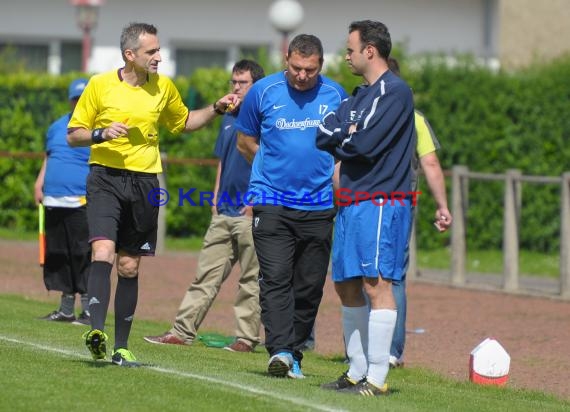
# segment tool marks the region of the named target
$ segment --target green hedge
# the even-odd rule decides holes
[[[520,169],[523,174],[557,176],[569,169],[570,149],[570,57],[514,73],[487,71],[468,58],[461,58],[450,65],[435,57],[426,59],[421,65],[399,56],[403,75],[414,91],[417,107],[426,114],[443,147],[439,154],[443,168],[449,170],[456,164],[466,165],[471,171],[499,173],[512,168]],[[50,122],[67,111],[66,87],[78,73],[58,77],[25,73],[21,74],[0,74],[0,151],[39,153],[36,159],[0,157],[0,176],[4,184],[0,196],[0,226],[19,231],[36,229],[36,214],[33,202],[33,182],[40,166],[45,132]],[[559,186],[523,184],[523,208],[521,214],[521,247],[531,250],[553,252],[559,247]],[[208,191],[212,189],[215,171],[211,166],[169,164],[166,171],[168,188],[174,198],[168,205],[167,229],[170,236],[202,235],[209,221],[209,207],[177,206],[178,188]],[[502,217],[503,185],[498,182],[473,182],[469,186],[469,208],[467,218],[468,247],[480,249],[500,248],[502,243]],[[229,73],[221,69],[200,69],[189,78],[176,78],[175,82],[188,105],[201,108],[226,92]],[[175,136],[162,132],[161,149],[169,159],[186,158],[211,158],[219,124],[218,119],[209,126],[193,133]],[[421,197],[418,218],[418,243],[423,249],[445,246],[449,241],[449,235],[437,235],[431,225],[434,205],[424,181],[419,188],[426,194]],[[335,69],[329,69],[327,74],[339,81],[349,91],[362,81],[342,65]],[[268,72],[275,70],[265,63]]]
[[[416,94],[416,104],[426,115],[440,139],[443,147],[440,155],[443,167],[450,170],[453,165],[465,165],[476,172],[501,173],[508,169],[520,169],[524,175],[559,176],[570,169],[570,78],[570,58],[567,57],[543,66],[538,65],[517,73],[490,73],[466,59],[450,70],[445,64],[430,62],[424,70],[409,73],[408,79]],[[554,253],[559,248],[560,212],[560,185],[542,185],[523,183],[520,234],[521,248]],[[470,184],[467,223],[468,247],[482,248],[500,248],[502,244],[503,183],[474,182]],[[428,229],[433,209],[427,200],[420,213],[419,245],[434,245],[433,235]]]
[[[35,74],[0,75],[0,92],[3,97],[0,102],[0,151],[15,153],[12,157],[0,157],[0,177],[4,183],[0,198],[0,226],[17,231],[34,231],[37,225],[36,211],[33,202],[33,185],[42,160],[45,133],[51,122],[68,111],[67,87],[71,80],[83,74],[75,73],[63,76],[54,76]],[[219,118],[207,127],[196,132],[174,136],[166,131],[161,132],[161,151],[166,152],[168,158],[212,158],[214,144],[220,122]],[[228,73],[221,69],[197,70],[192,79],[178,78],[175,82],[187,104],[193,107],[200,107],[214,101],[227,92]],[[168,233],[174,236],[202,235],[209,221],[209,211],[202,208],[176,207],[175,201],[168,204]],[[178,187],[189,189],[194,187],[200,190],[211,190],[215,175],[215,168],[200,166],[172,166],[167,167],[168,189],[174,193]],[[37,158],[23,158],[16,155],[22,152],[34,152],[38,154]]]

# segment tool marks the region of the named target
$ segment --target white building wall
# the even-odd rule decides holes
[[[93,32],[93,48],[88,71],[99,72],[123,65],[118,47],[121,29],[131,21],[143,21],[158,26],[163,58],[160,72],[173,76],[175,64],[170,53],[173,47],[229,48],[235,45],[272,45],[275,51],[279,50],[281,37],[272,27],[267,17],[271,0],[108,0],[100,10],[98,27]],[[488,0],[302,0],[305,16],[302,25],[293,35],[302,32],[314,34],[321,38],[327,55],[344,50],[348,24],[353,20],[368,19],[380,20],[389,26],[394,43],[404,43],[411,54],[434,51],[472,53],[478,56],[485,55],[485,5]],[[19,41],[81,40],[81,33],[76,24],[75,10],[67,0],[0,0],[0,42]]]

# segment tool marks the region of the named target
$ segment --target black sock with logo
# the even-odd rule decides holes
[[[110,296],[111,284],[110,277],[113,265],[107,262],[99,261],[95,261],[90,264],[88,283],[89,307],[89,311],[91,318],[91,325],[92,329],[104,330],[105,321],[110,300]]]
[[[128,339],[130,332],[138,299],[138,276],[130,278],[123,277],[119,275],[118,280],[115,297],[114,310],[115,308],[115,349],[122,348],[128,348]]]

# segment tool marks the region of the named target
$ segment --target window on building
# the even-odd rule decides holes
[[[20,65],[27,71],[46,72],[48,67],[49,45],[19,44],[11,44],[5,43],[0,45],[0,53],[7,53]]]
[[[268,46],[241,46],[240,49],[240,54],[241,58],[246,58],[255,60],[259,62],[261,60],[268,55],[269,51]]]
[[[82,46],[80,42],[53,40],[43,44],[40,42],[35,43],[23,42],[0,42],[0,53],[4,64],[13,66],[15,70],[22,70],[34,72],[48,72],[54,74],[59,74],[81,70]]]
[[[202,49],[178,48],[175,51],[176,67],[175,69],[176,75],[185,76],[189,76],[198,68],[212,68],[210,67],[230,68],[238,59],[245,58],[251,58],[257,60],[264,55],[267,55],[268,45],[249,45],[247,46],[232,46],[225,49]]]
[[[82,47],[81,43],[77,42],[62,42],[61,47],[61,66],[60,73],[66,73],[74,71],[81,71],[82,57]]]
[[[177,49],[175,53],[176,63],[176,75],[185,76],[189,76],[198,68],[203,68],[218,67],[225,68],[228,61],[228,54],[227,50],[203,50]]]

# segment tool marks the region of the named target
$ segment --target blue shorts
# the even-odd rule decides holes
[[[374,278],[380,277],[386,280],[401,280],[405,274],[409,236],[411,227],[411,201],[403,200],[401,204],[399,200],[392,203],[388,201],[385,205],[379,206],[371,201],[366,201],[339,208],[335,223],[332,257],[332,278],[335,283],[361,277]]]

